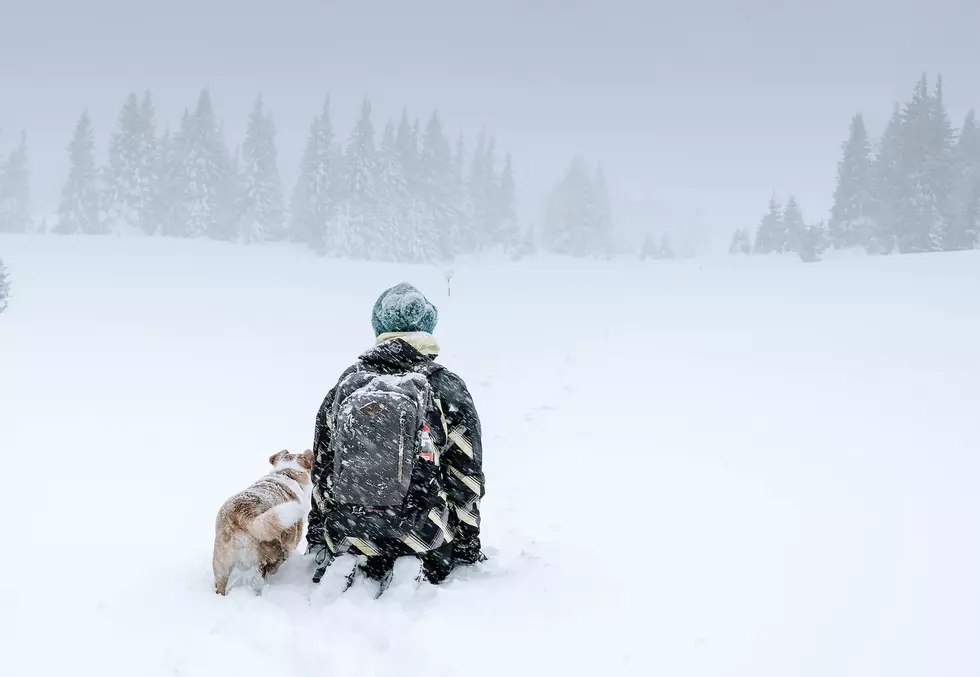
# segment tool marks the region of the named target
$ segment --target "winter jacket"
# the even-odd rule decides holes
[[[307,531],[309,551],[325,544],[332,555],[348,552],[369,555],[422,554],[430,550],[448,548],[451,541],[454,562],[473,563],[480,558],[480,502],[485,493],[482,459],[481,424],[469,391],[460,377],[435,361],[439,346],[429,333],[415,332],[379,335],[377,345],[361,355],[356,363],[345,370],[323,401],[316,417],[314,444],[313,497]],[[350,507],[337,504],[331,498],[327,478],[334,461],[330,449],[330,415],[339,384],[349,375],[361,369],[383,373],[428,372],[437,410],[429,432],[439,452],[438,478],[444,491],[423,484],[415,487],[406,499],[406,505],[424,503],[424,513],[433,516],[416,524],[401,543],[379,543],[364,525],[366,517]]]

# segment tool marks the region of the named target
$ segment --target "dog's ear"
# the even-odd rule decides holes
[[[314,463],[314,455],[312,450],[307,449],[298,457],[298,461],[300,466],[307,470],[312,470]]]
[[[278,452],[270,457],[269,460],[270,464],[274,466],[285,456],[289,454],[288,450],[283,450]]]

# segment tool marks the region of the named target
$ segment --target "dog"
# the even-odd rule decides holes
[[[220,508],[215,525],[215,537],[212,563],[216,594],[226,595],[232,574],[253,575],[257,571],[263,581],[278,570],[298,546],[309,510],[312,491],[311,473],[314,461],[312,449],[296,455],[282,449],[268,459],[273,469],[246,489],[229,498]]]

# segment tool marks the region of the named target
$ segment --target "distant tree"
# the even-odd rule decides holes
[[[790,196],[784,209],[782,215],[782,232],[784,235],[783,251],[798,253],[802,250],[806,227],[800,207],[795,196]]]
[[[10,286],[8,272],[1,258],[0,261],[0,314],[7,309],[10,296]]]
[[[612,237],[612,225],[605,179],[600,169],[590,178],[584,158],[576,157],[569,166],[562,181],[551,191],[546,211],[545,236],[548,249],[557,254],[581,257],[588,256],[607,256],[611,253]]]
[[[976,120],[975,113],[972,109],[967,115],[962,126],[954,152],[955,162],[956,183],[952,200],[952,218],[943,245],[944,250],[960,250],[976,248],[980,234],[980,129]]]
[[[278,156],[275,141],[275,127],[271,115],[264,112],[262,98],[258,97],[249,119],[246,135],[241,152],[241,170],[230,174],[240,176],[238,217],[242,239],[248,241],[281,241],[287,237],[282,183],[278,166]]]
[[[233,205],[228,204],[232,186],[231,159],[223,139],[222,130],[216,119],[209,91],[204,89],[199,96],[196,109],[193,114],[185,112],[180,128],[172,143],[174,212],[165,234],[178,237],[192,237],[207,236],[215,240],[232,241],[238,234]]]
[[[341,174],[341,188],[343,195],[335,220],[336,228],[340,239],[341,253],[346,257],[366,260],[384,258],[385,235],[376,230],[377,180],[377,159],[374,138],[374,129],[371,120],[371,102],[365,98],[345,152]]]
[[[103,234],[108,232],[100,218],[100,194],[94,156],[94,132],[87,112],[84,112],[77,123],[73,137],[68,149],[70,162],[69,176],[63,187],[61,199],[58,210],[58,222],[55,228],[57,234]]]
[[[751,232],[746,228],[736,230],[731,241],[729,249],[729,254],[752,254],[752,249]]]
[[[770,200],[768,213],[762,219],[757,229],[755,241],[754,254],[766,254],[783,251],[786,241],[786,236],[781,206],[773,196]]]
[[[500,220],[500,234],[501,243],[506,251],[512,251],[520,247],[521,231],[517,220],[516,205],[516,188],[513,173],[511,156],[508,152],[505,157],[504,167],[499,179],[499,188],[497,192],[497,210]]]
[[[658,240],[652,232],[648,232],[645,236],[641,247],[640,258],[641,260],[645,260],[649,258],[656,259],[660,259],[661,249],[660,244]]]
[[[428,217],[426,221],[430,228],[416,233],[427,261],[450,260],[456,252],[458,239],[456,229],[455,201],[453,197],[454,173],[452,153],[437,112],[433,112],[428,122],[422,139],[419,160],[419,195]]]
[[[401,164],[397,147],[394,124],[390,122],[384,127],[378,161],[377,206],[376,221],[379,231],[390,235],[382,253],[385,260],[402,261],[412,261],[415,257],[415,232],[410,234],[403,220],[408,211],[410,198],[408,182]]]
[[[30,231],[32,226],[30,184],[27,153],[26,132],[22,132],[18,146],[12,151],[6,164],[0,172],[0,232],[15,233],[25,233]]]
[[[299,178],[292,196],[292,219],[289,232],[289,240],[306,244],[322,255],[332,248],[333,240],[330,230],[335,205],[336,191],[335,181],[336,169],[333,154],[334,135],[330,111],[330,97],[326,96],[321,113],[312,123],[301,164]]]
[[[660,250],[660,258],[665,259],[675,259],[675,254],[668,234],[664,234],[661,241]]]
[[[800,257],[804,262],[814,262],[818,261],[829,244],[828,240],[827,229],[823,223],[818,223],[812,225],[806,226],[801,246]]]
[[[104,183],[105,187],[104,206],[108,225],[125,224],[141,228],[146,234],[154,234],[157,225],[153,216],[153,197],[155,178],[157,145],[153,103],[148,91],[140,103],[135,93],[130,94],[119,116],[117,127],[110,141],[108,164],[104,171]]]
[[[867,237],[866,250],[872,254],[890,254],[897,248],[899,199],[904,183],[901,173],[902,114],[900,106],[896,104],[879,144],[878,150],[872,165],[874,193],[874,219]]]
[[[950,197],[952,193],[953,167],[952,149],[953,131],[945,110],[940,77],[934,97],[929,91],[924,75],[902,112],[901,132],[899,136],[899,168],[901,184],[894,216],[899,250],[904,253],[928,252],[940,250],[951,220]]]
[[[841,249],[867,245],[872,231],[875,211],[874,186],[870,142],[863,117],[859,113],[852,118],[848,140],[843,144],[843,157],[838,164],[836,189],[834,195],[828,234],[832,246]]]

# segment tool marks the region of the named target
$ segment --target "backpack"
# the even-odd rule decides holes
[[[406,506],[406,501],[416,484],[430,485],[438,462],[429,433],[428,422],[435,408],[435,398],[427,376],[437,367],[425,364],[420,371],[392,374],[361,370],[354,372],[341,382],[331,412],[332,433],[330,440],[333,462],[330,472],[330,493],[333,500],[342,505],[398,511]]]

